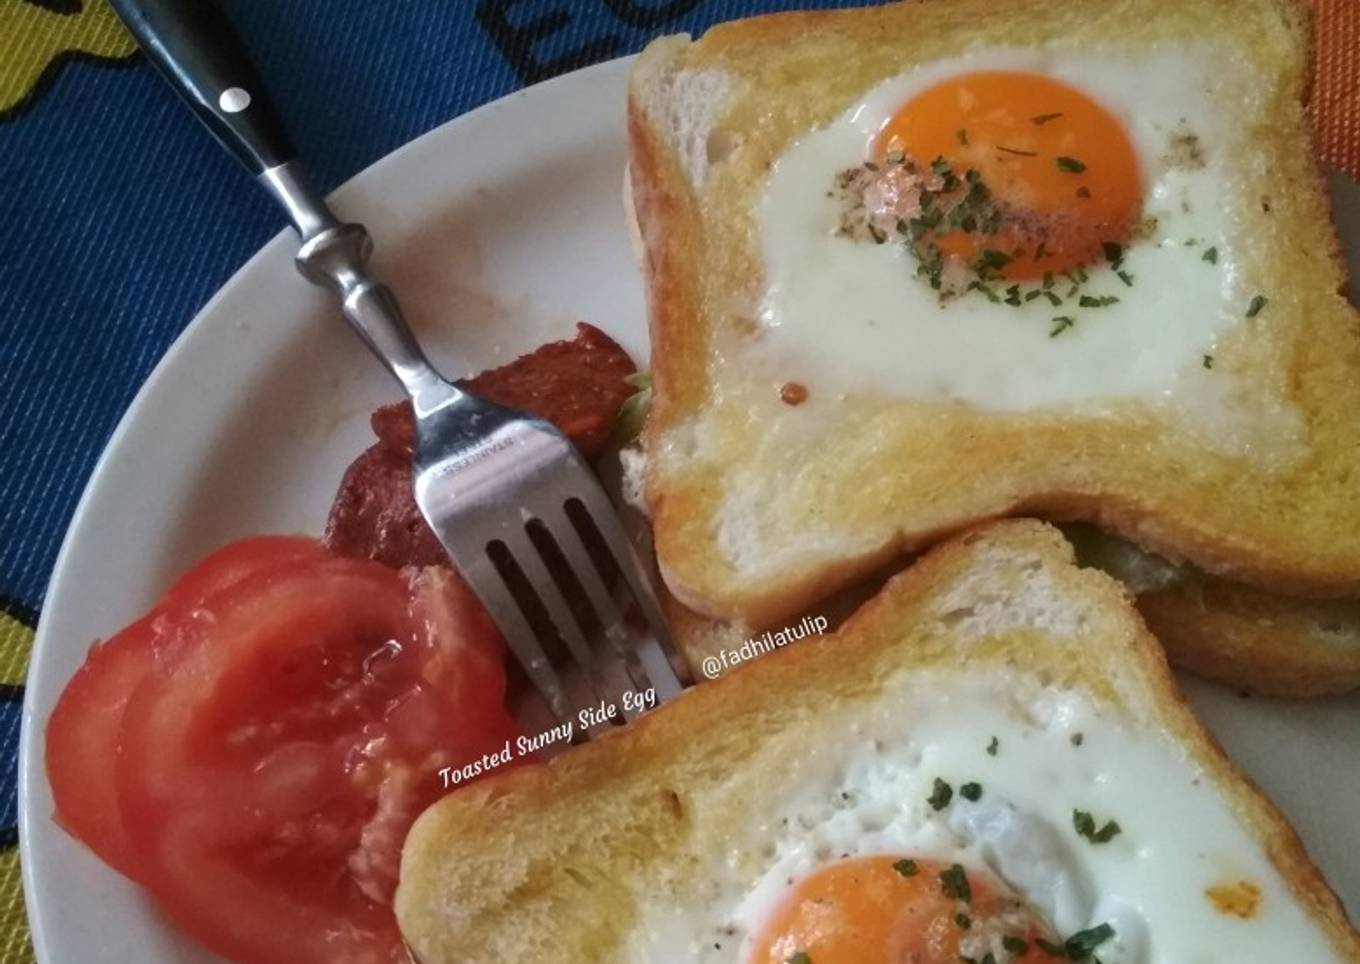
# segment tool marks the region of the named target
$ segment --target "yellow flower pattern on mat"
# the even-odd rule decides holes
[[[26,916],[21,883],[18,850],[10,839],[7,849],[0,850],[0,964],[33,964],[34,958]],[[0,684],[17,687],[23,686],[31,655],[34,633],[33,628],[0,609]]]
[[[0,854],[0,961],[4,964],[34,964],[35,960],[28,927],[21,884],[18,848],[12,848]]]
[[[24,685],[32,649],[34,630],[18,619],[0,610],[0,683],[15,686]]]
[[[106,0],[47,0],[41,4],[35,0],[0,0],[0,119],[22,107],[48,75],[64,58],[81,56],[109,60],[126,59],[136,51],[136,43],[117,18]]]

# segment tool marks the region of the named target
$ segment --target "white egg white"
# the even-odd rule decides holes
[[[1204,381],[1203,360],[1221,333],[1241,318],[1248,296],[1239,289],[1230,222],[1232,135],[1213,115],[1212,94],[1230,83],[1232,72],[1203,50],[1167,50],[1133,60],[1097,53],[994,48],[922,65],[877,85],[840,118],[800,139],[777,160],[759,201],[757,220],[765,282],[760,311],[765,353],[813,394],[869,390],[886,395],[1012,411],[1129,398],[1156,401],[1181,388],[1186,377]],[[1123,268],[1135,281],[1130,288],[1106,265],[1093,267],[1082,293],[1117,296],[1119,302],[1102,308],[1054,307],[1045,297],[1017,306],[993,303],[977,292],[944,303],[915,271],[916,257],[904,243],[872,244],[837,236],[842,201],[827,194],[836,174],[871,157],[874,139],[893,114],[912,97],[952,76],[980,70],[1012,70],[1045,74],[1079,88],[1123,123],[1136,152],[1144,185],[1144,215],[1156,224],[1127,248]],[[1178,132],[1194,135],[1205,163],[1200,168],[1172,163],[1168,148]],[[1074,316],[1077,323],[1059,337],[1050,337],[1056,315]],[[1216,247],[1216,264],[1202,259],[1207,247]]]
[[[630,951],[633,961],[691,960],[701,964],[751,960],[753,938],[798,879],[840,858],[884,854],[953,862],[989,871],[1044,916],[1060,937],[1108,922],[1116,933],[1097,954],[1107,964],[1197,964],[1254,960],[1329,961],[1335,955],[1264,853],[1201,774],[1167,736],[1129,726],[1074,692],[1056,690],[1018,672],[990,671],[969,676],[924,672],[894,684],[892,694],[863,707],[835,707],[771,788],[773,796],[753,804],[750,823],[724,837],[732,843],[705,868],[705,895],[644,908]],[[1249,881],[1261,890],[1260,913],[1250,921],[1224,915],[1206,896],[1206,889],[1227,881]],[[1076,831],[1072,813],[1078,809],[1120,824],[1122,831],[1106,843],[1093,843]],[[929,801],[936,777],[955,787],[977,781],[983,792],[975,803],[955,796],[938,812]]]

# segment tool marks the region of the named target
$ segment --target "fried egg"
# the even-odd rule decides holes
[[[638,925],[630,959],[761,964],[925,964],[1098,959],[1106,964],[1187,964],[1255,960],[1333,960],[1333,952],[1263,851],[1224,800],[1169,737],[1115,716],[1081,693],[1055,688],[1028,674],[997,669],[967,673],[928,671],[917,674],[871,705],[819,708],[819,737],[789,757],[772,797],[751,803],[748,823],[725,838],[736,841],[696,870],[705,887],[678,891],[669,906],[651,906]]]
[[[775,162],[755,210],[764,282],[758,313],[763,350],[813,394],[870,390],[892,396],[1011,410],[1119,399],[1157,400],[1205,376],[1224,332],[1262,308],[1240,278],[1231,222],[1237,199],[1232,160],[1246,135],[1219,122],[1210,107],[1214,90],[1231,84],[1233,71],[1207,51],[1172,50],[1134,60],[1083,52],[1001,49],[927,63],[880,83],[837,119],[790,145]]]

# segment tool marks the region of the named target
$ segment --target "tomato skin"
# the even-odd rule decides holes
[[[264,535],[245,538],[227,544],[200,561],[177,580],[157,607],[161,610],[179,615],[186,614],[212,597],[215,593],[232,587],[247,577],[267,569],[309,559],[326,558],[328,554],[316,539],[303,536]]]
[[[375,563],[332,556],[311,539],[261,536],[228,545],[187,572],[149,613],[91,651],[54,708],[46,733],[46,761],[58,822],[115,868],[148,888],[165,914],[207,947],[242,964],[407,964],[408,958],[390,907],[402,844],[413,819],[445,791],[437,773],[498,749],[521,732],[505,710],[504,643],[467,586],[447,568],[398,572]]]
[[[119,749],[122,719],[130,696],[155,663],[159,649],[181,620],[215,593],[260,570],[324,554],[315,539],[286,536],[262,536],[237,541],[213,553],[192,567],[149,613],[105,641],[96,644],[64,690],[49,719],[45,735],[45,761],[54,799],[56,821],[117,871],[136,881],[143,875],[124,827],[117,801],[114,766]]]
[[[393,964],[407,959],[390,907],[401,843],[414,817],[443,792],[438,768],[480,756],[520,732],[503,708],[505,677],[499,640],[466,604],[472,594],[449,572],[405,576],[373,562],[327,557],[267,570],[212,596],[204,606],[211,616],[186,623],[138,688],[126,711],[116,772],[117,795],[132,847],[163,910],[181,927],[217,953],[248,964]]]
[[[95,645],[84,663],[68,683],[50,717],[45,736],[45,761],[54,799],[55,819],[62,827],[89,846],[106,864],[135,881],[142,876],[130,841],[125,832],[117,801],[114,770],[122,719],[128,698],[153,665],[155,610],[106,641]]]

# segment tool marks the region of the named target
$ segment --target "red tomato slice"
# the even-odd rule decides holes
[[[158,645],[184,617],[209,596],[236,583],[249,573],[309,556],[320,557],[323,551],[315,540],[299,537],[266,536],[240,540],[208,556],[186,573],[151,612],[106,641],[95,645],[60,697],[47,725],[45,758],[58,823],[92,849],[105,862],[128,877],[138,880],[140,873],[117,806],[114,771],[122,720],[129,697],[153,666]]]
[[[114,765],[121,722],[128,697],[149,671],[153,660],[154,623],[156,618],[155,610],[105,642],[96,645],[66,687],[50,717],[46,733],[45,761],[54,799],[55,819],[63,828],[88,846],[104,861],[124,875],[137,880],[140,875],[119,813],[114,780]]]
[[[317,539],[303,536],[264,535],[240,539],[217,550],[196,564],[176,581],[158,607],[163,610],[183,612],[201,604],[215,593],[231,587],[246,577],[268,568],[307,558],[322,558],[328,555]]]
[[[444,791],[437,772],[499,749],[519,732],[503,708],[505,679],[499,644],[456,576],[433,570],[411,578],[365,560],[308,559],[249,577],[204,601],[204,617],[185,624],[127,705],[117,766],[117,794],[132,844],[150,887],[169,916],[212,950],[248,964],[391,964],[408,960],[389,905],[406,830],[417,815]]]

